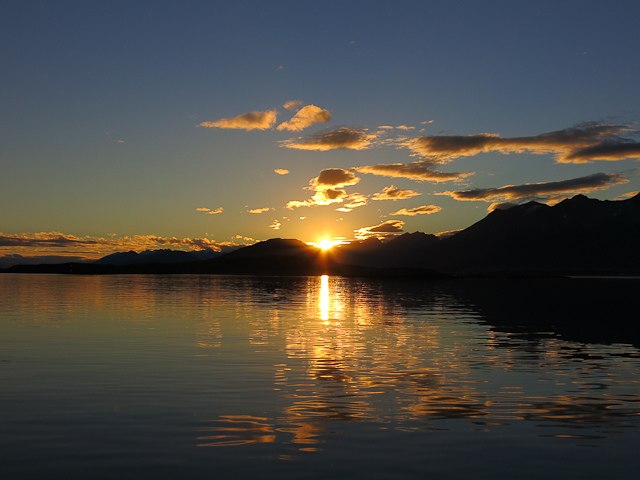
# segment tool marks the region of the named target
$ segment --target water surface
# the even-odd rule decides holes
[[[371,479],[460,478],[637,478],[640,439],[640,352],[622,328],[614,329],[622,335],[614,338],[601,325],[629,325],[623,314],[632,306],[615,309],[605,303],[631,284],[596,283],[604,280],[583,280],[577,298],[586,298],[583,289],[600,292],[607,318],[593,305],[581,309],[570,303],[570,284],[543,280],[443,282],[350,279],[334,277],[130,276],[73,276],[0,274],[0,472],[3,478],[233,478],[366,478]],[[561,305],[551,292],[563,292]],[[599,319],[599,328],[584,330]]]

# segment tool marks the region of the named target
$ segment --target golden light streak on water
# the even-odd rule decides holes
[[[320,316],[321,320],[325,321],[325,322],[329,320],[330,295],[329,288],[329,275],[322,275],[321,277],[320,300],[319,304]]]

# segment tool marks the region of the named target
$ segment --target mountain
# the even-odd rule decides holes
[[[337,248],[334,256],[339,262],[372,267],[426,268],[457,275],[464,275],[494,272],[568,273],[640,273],[640,249],[636,248],[640,233],[640,194],[627,200],[615,201],[602,201],[579,195],[553,206],[531,202],[505,210],[496,210],[468,228],[441,240],[437,237],[419,232],[403,234],[386,243],[379,242],[365,249],[362,244]]]
[[[130,265],[136,265],[148,263],[182,263],[205,260],[219,256],[223,254],[222,252],[217,252],[211,249],[196,251],[185,251],[166,249],[160,249],[158,250],[148,250],[138,253],[134,251],[114,253],[101,258],[92,263],[99,265],[115,265],[119,266]]]
[[[443,240],[423,254],[416,264],[422,266],[460,274],[491,271],[524,271],[569,272],[584,273],[595,272],[640,273],[640,254],[637,244],[640,233],[640,195],[621,201],[602,201],[578,195],[553,206],[549,206],[533,202],[503,210],[495,210],[480,221],[455,235]]]
[[[617,201],[602,201],[579,195],[553,206],[532,202],[504,210],[496,210],[466,229],[443,239],[422,232],[406,233],[384,243],[376,239],[355,242],[324,251],[294,239],[275,238],[223,254],[212,252],[183,252],[160,250],[139,253],[131,252],[110,255],[93,264],[70,263],[58,265],[19,265],[9,268],[5,272],[76,273],[187,273],[285,275],[402,276],[433,276],[440,272],[445,275],[471,276],[495,274],[510,275],[621,274],[640,275],[640,194],[629,199]],[[208,255],[208,259],[194,258]]]

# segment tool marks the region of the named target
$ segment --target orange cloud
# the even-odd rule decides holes
[[[442,207],[434,205],[425,205],[427,206],[422,206],[409,209],[404,208],[395,212],[390,214],[391,216],[400,215],[413,216],[417,215],[426,214],[431,214],[436,213],[442,210]]]
[[[270,226],[269,224],[269,228],[271,228],[274,230],[279,230],[281,226],[281,224],[278,220],[274,220]]]
[[[368,200],[367,196],[360,194],[356,193],[347,196],[343,198],[344,206],[336,209],[338,211],[345,212],[349,212],[356,208],[363,206],[368,204]]]
[[[388,187],[385,187],[381,192],[375,193],[372,198],[374,200],[397,200],[406,199],[422,194],[408,189],[397,188],[392,185]]]
[[[296,100],[292,100],[294,101],[289,101],[284,104],[283,107],[289,110],[294,110],[302,104],[302,101]]]
[[[309,181],[308,189],[316,192],[311,199],[303,201],[291,201],[287,203],[286,208],[291,209],[301,207],[328,205],[334,203],[341,203],[348,197],[347,193],[343,190],[344,187],[355,185],[361,180],[351,172],[340,168],[330,168],[321,171],[319,176]]]
[[[316,123],[320,123],[327,122],[331,119],[331,115],[329,111],[320,108],[314,105],[307,105],[299,110],[293,118],[288,121],[282,123],[276,128],[279,130],[296,131],[300,131]]]
[[[355,167],[351,170],[363,173],[367,173],[382,176],[398,178],[404,178],[421,181],[443,182],[462,179],[474,173],[450,173],[440,172],[433,169],[434,165],[432,161],[423,160],[405,164],[398,163],[394,164],[381,164],[369,166]]]
[[[206,213],[209,214],[213,215],[218,214],[223,212],[223,207],[221,207],[215,210],[209,211]]]
[[[361,150],[370,148],[375,145],[378,133],[367,133],[367,129],[361,129],[345,127],[340,127],[332,131],[324,132],[310,135],[306,137],[302,137],[281,141],[280,145],[286,148],[290,148],[302,150],[328,151],[335,149],[342,149]]]
[[[260,208],[248,210],[249,213],[255,214],[259,214],[267,212],[271,210],[273,208],[267,207],[263,207],[265,208]]]
[[[286,175],[290,173],[289,170],[283,169],[275,169],[274,172],[280,175]]]
[[[381,224],[373,226],[364,227],[354,231],[354,237],[360,240],[368,238],[373,236],[383,238],[390,235],[394,235],[402,232],[403,228],[404,222],[400,220],[389,220]]]
[[[50,254],[70,256],[80,255],[86,258],[99,258],[108,254],[120,251],[155,249],[169,246],[181,248],[204,249],[211,249],[219,251],[227,247],[237,245],[231,242],[217,242],[204,238],[188,238],[162,237],[151,235],[139,235],[119,237],[113,236],[109,238],[88,236],[79,237],[58,232],[41,232],[13,235],[0,233],[0,250],[23,253],[27,252],[31,255],[46,255]]]
[[[211,128],[232,129],[252,130],[256,129],[263,130],[271,128],[276,123],[277,114],[277,110],[271,110],[267,111],[256,111],[243,114],[233,118],[227,119],[224,118],[214,122],[203,122],[198,126]]]

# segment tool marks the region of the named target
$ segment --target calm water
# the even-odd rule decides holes
[[[470,282],[381,281],[318,277],[277,278],[206,276],[72,276],[0,274],[0,478],[92,479],[257,478],[325,479],[484,478],[636,479],[640,462],[640,353],[635,338],[626,339],[624,328],[638,316],[634,300],[623,306],[615,293],[639,287],[624,280]]]

